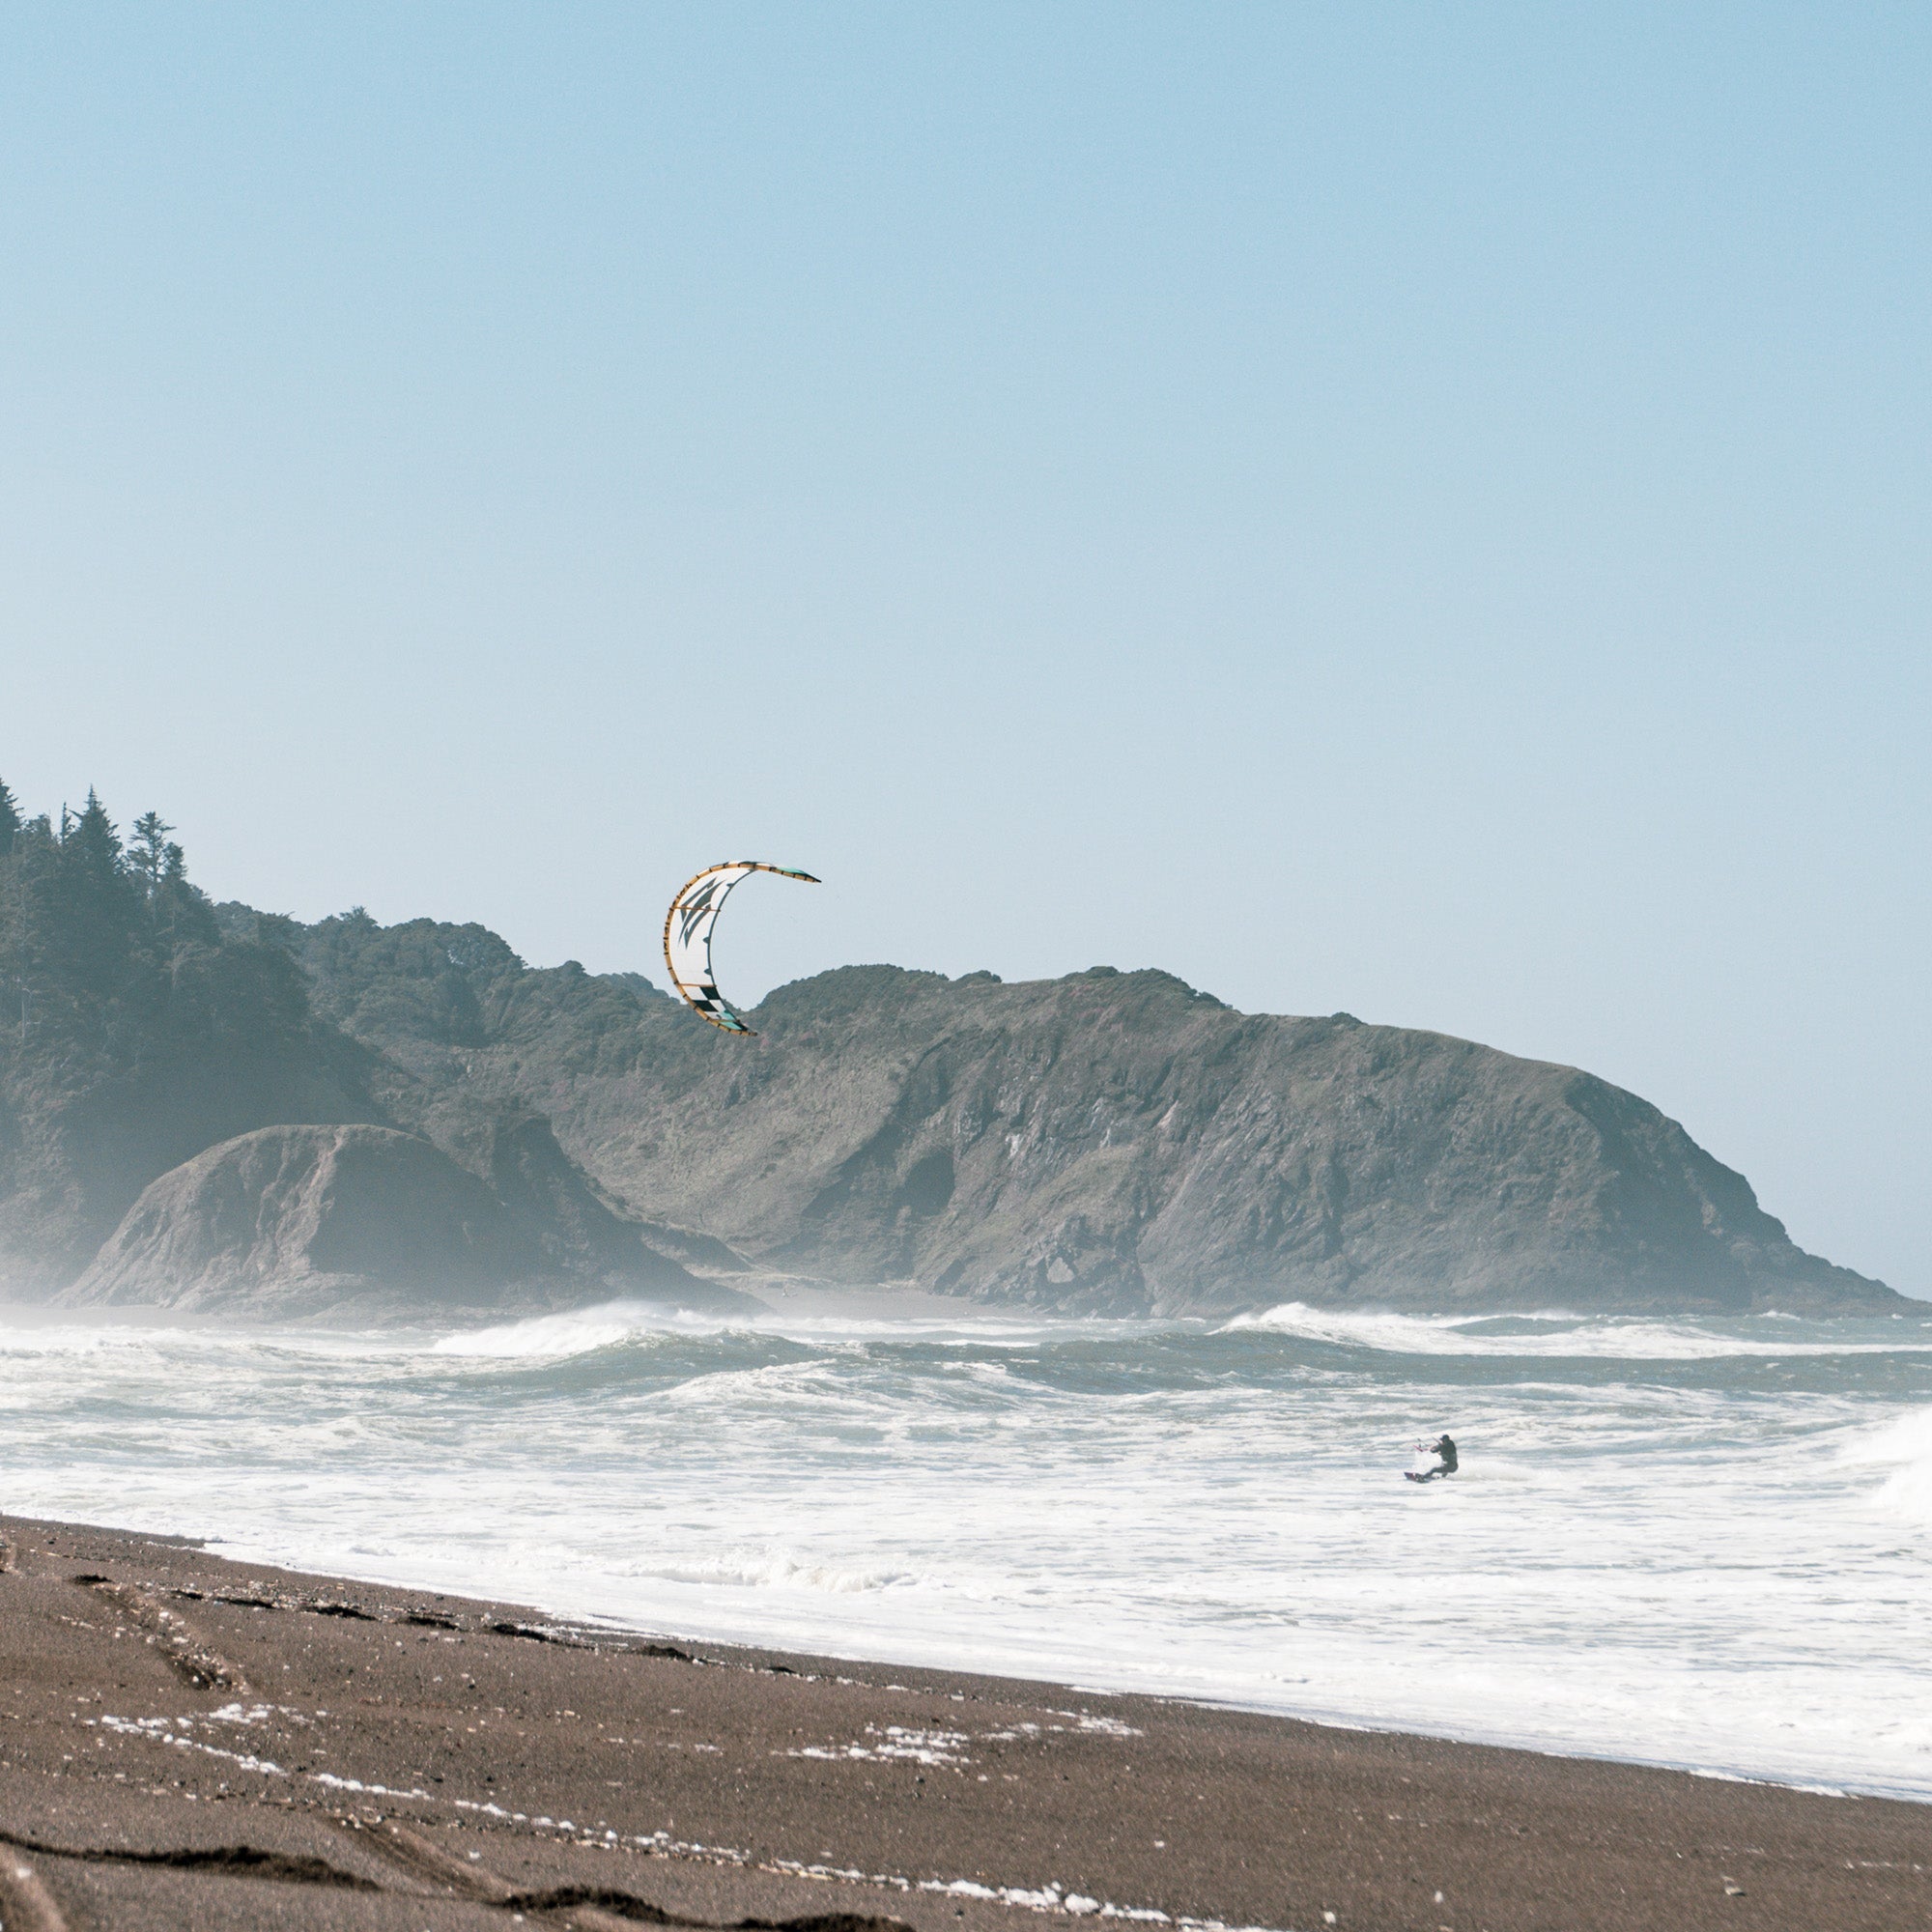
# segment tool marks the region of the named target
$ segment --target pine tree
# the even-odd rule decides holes
[[[120,983],[138,921],[138,888],[129,876],[119,835],[93,788],[78,817],[64,810],[53,898],[46,909],[51,916],[48,935],[61,968],[77,988],[98,996],[109,993]]]
[[[73,864],[96,881],[103,883],[121,873],[123,863],[123,843],[95,788],[90,786],[83,811],[77,818],[64,809],[62,845],[72,849]]]
[[[196,942],[211,946],[219,944],[218,925],[206,895],[188,880],[183,848],[171,840],[162,848],[156,895],[156,920],[172,940]]]
[[[135,821],[128,861],[143,882],[144,895],[152,910],[159,895],[168,854],[181,848],[167,844],[166,837],[174,828],[163,821],[157,811],[150,810]]]
[[[10,855],[22,825],[15,798],[4,781],[0,781],[0,858]]]

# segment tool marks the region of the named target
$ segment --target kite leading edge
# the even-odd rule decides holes
[[[710,867],[694,877],[675,895],[666,918],[664,941],[665,957],[673,988],[705,1020],[724,1031],[743,1035],[754,1034],[720,992],[711,961],[711,939],[725,898],[740,881],[754,872],[766,872],[810,883],[821,882],[810,873],[757,862],[735,862]]]

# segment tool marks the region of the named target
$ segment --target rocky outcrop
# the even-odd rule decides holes
[[[409,1079],[384,1103],[433,1133],[453,1105],[542,1109],[565,1153],[624,1209],[704,1230],[763,1264],[841,1282],[909,1281],[972,1296],[1091,1311],[1223,1311],[1285,1301],[1421,1309],[1564,1307],[1649,1312],[1897,1308],[1891,1291],[1798,1250],[1746,1182],[1652,1105],[1583,1072],[1435,1034],[1329,1018],[1242,1015],[1163,973],[1095,971],[1015,986],[881,967],[847,968],[779,989],[752,1015],[757,1038],[723,1036],[636,980],[530,968],[481,928],[327,923],[301,947],[319,1009]]]
[[[306,1308],[340,1293],[420,1306],[652,1291],[695,1300],[706,1276],[753,1265],[849,1284],[894,1283],[1068,1310],[1223,1312],[1277,1301],[1461,1309],[1567,1306],[1604,1311],[1888,1309],[1902,1298],[1798,1249],[1744,1181],[1649,1103],[1586,1074],[1436,1035],[1329,1018],[1242,1015],[1163,973],[1102,969],[1027,985],[864,966],[781,987],[753,1013],[757,1037],[723,1036],[636,975],[531,969],[487,928],[419,920],[384,928],[360,910],[312,924],[206,900],[175,847],[127,846],[94,795],[80,813],[10,825],[0,859],[0,949],[21,1004],[0,1035],[0,1297]]]
[[[1159,973],[1096,972],[1013,987],[868,967],[781,988],[754,1014],[758,1039],[694,1040],[674,1069],[646,1066],[559,1122],[608,1181],[771,1263],[843,1280],[901,1278],[980,1297],[1108,1312],[1211,1312],[1297,1299],[1320,1305],[1726,1311],[1897,1306],[1892,1292],[1799,1251],[1744,1181],[1650,1104],[1587,1074],[1434,1034],[1330,1019],[1244,1016]]]
[[[626,1249],[614,1238],[615,1217],[587,1236],[543,1211],[542,1196],[506,1201],[423,1138],[387,1127],[356,1124],[272,1126],[225,1141],[162,1176],[145,1190],[87,1270],[57,1297],[67,1306],[151,1306],[268,1318],[344,1312],[383,1313],[556,1305],[628,1292],[702,1307],[735,1299],[634,1242]],[[600,1268],[582,1265],[584,1245],[595,1246]]]

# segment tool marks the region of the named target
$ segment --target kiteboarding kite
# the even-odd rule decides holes
[[[738,862],[710,867],[694,877],[674,896],[667,916],[663,946],[673,989],[709,1023],[731,1034],[755,1034],[721,995],[711,961],[711,938],[726,896],[741,880],[759,871],[811,883],[820,883],[812,874],[756,862]]]

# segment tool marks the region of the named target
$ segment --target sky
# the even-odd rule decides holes
[[[702,865],[750,856],[812,870],[822,887],[758,879],[735,896],[718,961],[734,999],[851,960],[1036,979],[1099,964],[1161,966],[1250,1011],[1350,1012],[1585,1066],[1650,1098],[1752,1183],[1804,1246],[1932,1295],[1932,1027],[1927,1021],[1932,424],[1932,14],[1902,7],[1009,5],[12,8],[0,35],[0,775],[34,811],[99,791],[120,820],[159,809],[208,891],[311,919],[345,909],[485,922],[532,960],[654,974],[664,904]]]

